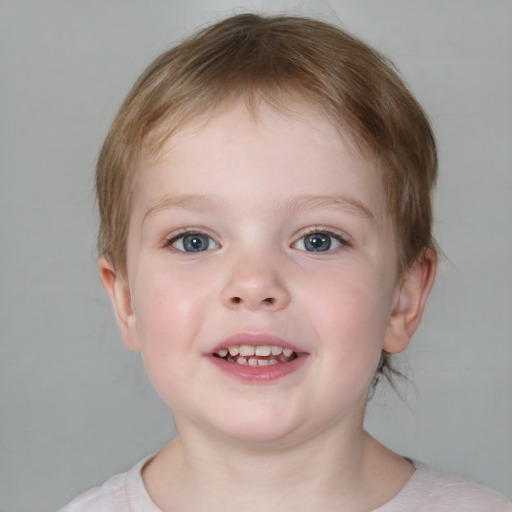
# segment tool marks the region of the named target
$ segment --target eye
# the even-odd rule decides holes
[[[338,248],[345,244],[345,242],[341,236],[332,233],[321,231],[316,231],[306,235],[297,241],[293,246],[294,248],[310,252],[324,252]]]
[[[169,240],[166,245],[170,246],[180,251],[187,252],[201,252],[218,248],[220,247],[214,240],[207,235],[202,233],[189,233],[176,236]]]

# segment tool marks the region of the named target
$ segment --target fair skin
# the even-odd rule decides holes
[[[129,227],[126,272],[117,272],[104,257],[99,264],[102,281],[113,302],[123,339],[128,348],[141,351],[149,375],[158,392],[173,410],[179,436],[149,462],[143,472],[144,483],[154,502],[163,510],[260,511],[373,510],[395,496],[414,472],[412,465],[371,438],[362,427],[367,394],[382,348],[396,354],[406,347],[419,322],[435,273],[435,256],[427,251],[404,276],[399,276],[393,227],[377,172],[333,125],[310,107],[294,104],[286,115],[261,103],[255,119],[241,102],[208,120],[194,120],[169,139],[159,160],[145,168],[135,187]],[[240,346],[263,354],[242,358]]]

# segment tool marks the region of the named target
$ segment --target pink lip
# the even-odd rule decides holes
[[[309,354],[302,351],[297,347],[280,338],[264,333],[239,333],[228,337],[214,347],[210,353],[204,354],[215,366],[229,376],[242,382],[263,384],[272,382],[282,378],[298,370],[305,362]],[[293,350],[299,356],[292,361],[271,365],[253,367],[248,365],[241,365],[233,362],[229,362],[213,355],[214,353],[223,348],[227,348],[235,345],[247,345],[251,346],[266,345],[274,345]]]
[[[231,377],[244,382],[251,383],[265,383],[275,381],[288,375],[299,369],[307,359],[307,355],[300,355],[295,359],[289,362],[271,365],[254,367],[247,365],[242,365],[235,363],[226,361],[212,355],[205,356],[218,368]]]

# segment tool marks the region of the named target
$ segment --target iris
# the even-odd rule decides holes
[[[323,233],[315,233],[304,237],[304,246],[307,251],[312,251],[317,252],[326,251],[330,249],[331,245],[331,238],[329,234]]]

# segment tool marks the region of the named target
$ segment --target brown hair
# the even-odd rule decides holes
[[[430,194],[436,178],[437,164],[435,141],[426,115],[406,87],[389,61],[367,45],[336,27],[313,19],[294,17],[264,17],[252,14],[243,14],[228,18],[201,31],[158,57],[138,79],[122,105],[105,140],[97,165],[96,183],[100,217],[98,249],[119,272],[124,272],[131,194],[136,175],[144,159],[155,155],[165,140],[186,121],[205,112],[213,114],[237,98],[245,99],[251,108],[259,98],[281,107],[289,97],[298,97],[318,108],[338,126],[349,132],[364,154],[375,161],[381,173],[388,206],[395,228],[399,264],[402,274],[427,248],[436,249],[431,232],[432,217]],[[387,352],[383,354],[377,374],[393,373]]]

